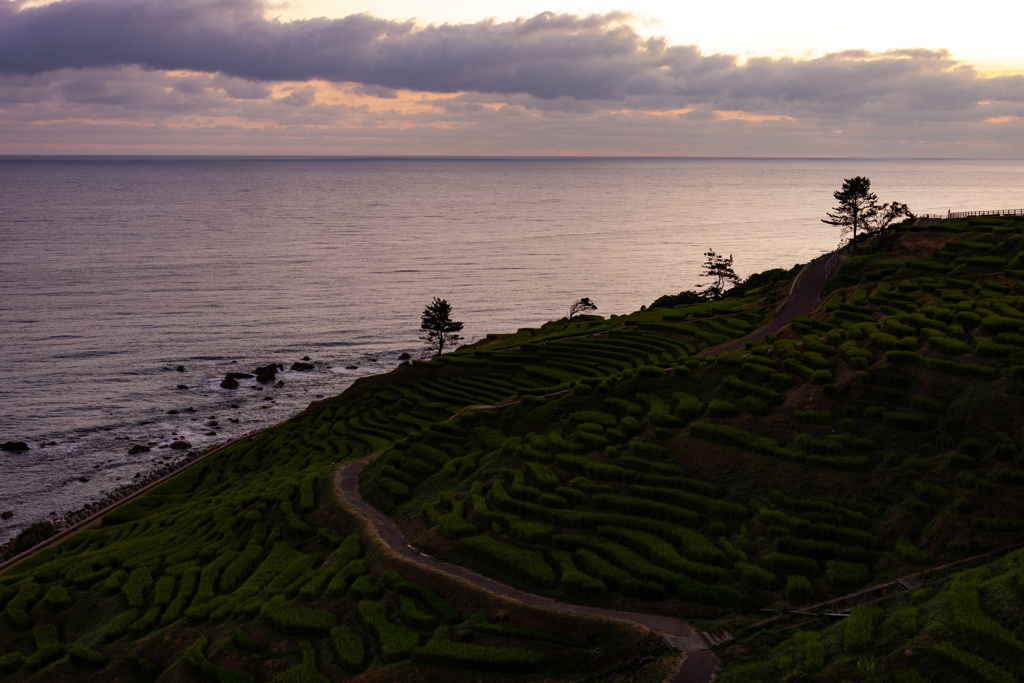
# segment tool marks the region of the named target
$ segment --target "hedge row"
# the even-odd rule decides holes
[[[560,586],[561,590],[567,593],[587,598],[597,599],[604,598],[607,594],[607,588],[603,582],[582,572],[577,569],[568,553],[561,551],[553,551],[551,554],[553,559],[559,567],[561,573]]]
[[[528,582],[544,588],[551,588],[555,586],[554,573],[540,552],[527,550],[506,544],[486,535],[479,535],[460,539],[459,547],[497,565],[510,574]]]
[[[260,617],[264,623],[278,631],[290,635],[306,635],[316,637],[324,637],[329,635],[331,630],[336,624],[336,618],[334,614],[323,610],[314,609],[288,603],[282,595],[277,595],[266,602],[260,612]]]
[[[484,671],[526,673],[537,671],[544,665],[545,657],[543,653],[517,648],[500,648],[462,643],[452,643],[449,639],[446,627],[439,627],[426,646],[412,649],[412,660],[416,662]]]
[[[816,539],[826,541],[835,541],[857,546],[868,549],[878,549],[881,544],[880,538],[863,530],[848,528],[820,522],[812,522],[762,507],[761,518],[767,524],[779,524]]]
[[[342,625],[331,629],[330,634],[332,647],[340,665],[350,674],[360,673],[365,664],[365,650],[362,638],[358,635],[352,632],[348,626]]]
[[[722,568],[684,559],[672,545],[655,535],[616,527],[599,527],[597,531],[600,536],[643,554],[657,564],[683,576],[689,576],[703,582],[717,583],[725,580],[725,572]]]
[[[190,603],[194,592],[198,584],[201,571],[198,567],[192,567],[183,574],[178,592],[174,599],[169,603],[160,622],[165,626],[176,621],[182,617],[187,605]]]
[[[886,361],[895,364],[909,364],[939,372],[956,375],[983,381],[995,380],[996,374],[995,369],[989,366],[962,364],[950,361],[926,358],[910,351],[887,351],[885,355]]]
[[[962,572],[952,582],[949,593],[954,623],[958,629],[992,644],[1016,657],[1019,662],[1024,656],[1024,644],[1010,631],[997,622],[984,615],[979,601],[978,586],[981,579],[988,577],[988,569],[983,567]]]
[[[208,642],[206,638],[201,638],[186,650],[182,657],[184,664],[201,678],[219,683],[254,683],[253,677],[246,672],[219,666],[212,663],[204,656],[204,651]]]
[[[1014,683],[1018,680],[1003,668],[982,657],[966,651],[949,642],[943,642],[930,646],[931,651],[962,668],[978,680],[990,683]]]
[[[436,593],[404,579],[398,573],[391,570],[385,570],[383,577],[386,585],[400,594],[414,597],[424,603],[431,611],[440,616],[446,621],[453,622],[458,619],[458,614],[454,607],[439,597]]]
[[[377,637],[382,657],[385,662],[391,663],[409,657],[412,650],[419,642],[419,636],[415,633],[394,625],[387,618],[386,607],[381,603],[364,600],[358,603],[357,608],[358,615],[363,625]]]
[[[734,521],[741,521],[747,519],[750,515],[749,509],[742,505],[668,488],[647,486],[636,484],[629,487],[630,494],[637,497],[668,503],[699,512],[715,518]]]
[[[863,471],[869,469],[871,465],[870,460],[863,456],[826,457],[789,450],[781,447],[772,439],[728,426],[699,422],[691,425],[689,431],[692,436],[760,453],[772,457],[803,464],[848,471]]]
[[[15,597],[10,599],[5,608],[5,616],[12,628],[18,631],[28,631],[31,627],[32,621],[28,613],[35,604],[39,601],[43,594],[42,588],[39,583],[31,582],[23,585]]]

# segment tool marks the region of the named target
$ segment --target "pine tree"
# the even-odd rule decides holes
[[[451,305],[445,300],[434,297],[433,302],[426,307],[421,317],[421,328],[426,334],[419,339],[427,341],[431,349],[436,349],[436,353],[440,356],[446,344],[455,344],[463,338],[458,334],[463,328],[463,322],[451,321]]]
[[[733,256],[724,257],[717,254],[710,248],[704,255],[706,258],[700,278],[711,278],[711,283],[700,284],[694,285],[698,288],[704,287],[700,294],[706,299],[719,299],[723,296],[726,282],[735,285],[739,283],[740,279],[733,270]]]
[[[834,197],[840,204],[832,209],[836,213],[828,213],[829,219],[821,219],[824,223],[843,228],[841,232],[842,236],[852,229],[853,254],[856,254],[858,226],[867,229],[867,222],[878,213],[877,196],[871,191],[869,178],[859,176],[849,179],[845,179],[842,188],[834,192]]]

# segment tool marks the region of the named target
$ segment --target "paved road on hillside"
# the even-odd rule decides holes
[[[515,600],[525,604],[570,613],[615,619],[635,623],[664,635],[666,643],[687,653],[677,673],[670,679],[670,683],[706,683],[712,679],[719,665],[717,658],[707,649],[708,643],[687,624],[675,618],[564,603],[521,591],[459,566],[440,561],[421,552],[409,544],[391,518],[376,509],[361,497],[358,478],[361,471],[375,456],[348,464],[337,473],[336,488],[342,500],[358,515],[367,521],[382,543],[402,558],[452,576],[497,595]],[[796,317],[810,313],[818,306],[828,272],[828,259],[823,258],[808,265],[800,274],[784,307],[769,325],[746,337],[708,351],[700,355],[710,355],[743,349],[747,341],[763,339],[767,334],[776,333]]]
[[[701,353],[702,357],[744,349],[746,342],[761,340],[768,334],[775,334],[797,317],[813,312],[819,304],[821,292],[825,285],[828,271],[828,258],[822,258],[808,265],[799,275],[790,297],[781,311],[767,326],[743,338]],[[845,252],[840,256],[841,260],[846,257]]]
[[[369,458],[347,464],[336,475],[336,489],[344,503],[354,512],[368,522],[376,535],[385,546],[404,559],[457,578],[496,595],[515,600],[524,604],[568,613],[608,618],[635,623],[665,636],[666,643],[677,649],[686,651],[687,655],[677,674],[670,680],[674,683],[703,683],[710,680],[711,675],[717,668],[717,659],[708,650],[706,641],[684,622],[670,617],[599,608],[583,605],[564,603],[521,591],[460,566],[440,561],[421,552],[409,544],[391,518],[379,511],[363,499],[359,490],[358,477],[363,468],[373,460]]]

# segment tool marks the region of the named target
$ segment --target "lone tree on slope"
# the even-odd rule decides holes
[[[739,283],[740,279],[733,270],[733,256],[725,257],[717,254],[710,248],[704,255],[706,258],[700,278],[710,278],[711,282],[704,284],[699,283],[695,286],[704,290],[699,293],[704,299],[719,299],[723,296],[726,283],[730,283],[734,286]]]
[[[829,218],[821,220],[825,223],[842,228],[841,234],[845,235],[848,230],[852,230],[853,255],[856,254],[858,226],[867,229],[868,221],[877,215],[878,210],[877,203],[877,196],[871,192],[870,179],[860,176],[849,179],[845,179],[842,188],[834,192],[834,197],[840,204],[832,209],[836,213],[828,213]]]
[[[571,320],[577,315],[582,314],[588,311],[592,311],[597,309],[596,304],[593,304],[587,296],[576,300],[570,307],[568,313],[568,319]]]
[[[884,240],[889,233],[886,231],[900,219],[911,220],[916,217],[910,210],[907,205],[897,202],[882,204],[876,213],[867,220],[868,231],[878,233],[880,240]]]
[[[426,334],[419,338],[429,343],[431,349],[436,349],[437,355],[441,354],[445,345],[456,343],[463,338],[458,334],[463,328],[463,323],[451,320],[451,305],[445,300],[434,297],[433,302],[424,309],[421,320],[421,328]]]

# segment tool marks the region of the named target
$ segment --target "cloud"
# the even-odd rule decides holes
[[[266,5],[256,0],[71,0],[21,9],[21,3],[0,0],[0,73],[32,75],[61,69],[137,65],[148,69],[216,73],[259,82],[320,80],[361,84],[365,93],[387,98],[395,90],[447,93],[470,92],[506,95],[526,95],[537,99],[621,102],[652,108],[706,105],[719,109],[798,114],[807,111],[846,111],[872,116],[879,106],[941,112],[968,110],[984,99],[1024,103],[1024,76],[984,78],[972,69],[958,64],[944,51],[904,49],[878,54],[855,49],[809,60],[759,57],[740,63],[736,55],[704,55],[697,46],[668,45],[664,38],[643,38],[626,23],[631,16],[618,12],[583,17],[550,13],[503,23],[488,20],[470,24],[421,26],[359,14],[341,18],[284,22],[264,17]]]
[[[1024,155],[1024,76],[986,77],[941,50],[901,49],[878,53],[855,49],[811,59],[704,54],[699,48],[639,36],[626,13],[583,16],[547,13],[515,21],[423,26],[360,14],[343,18],[283,22],[265,17],[267,6],[255,0],[67,0],[43,6],[0,0],[0,151],[47,144],[45,139],[92,140],[97,145],[163,145],[186,152],[201,144],[224,151],[237,148],[316,153],[370,153],[543,154],[589,150],[598,154],[761,155]],[[131,134],[111,135],[118,126],[131,128]]]

